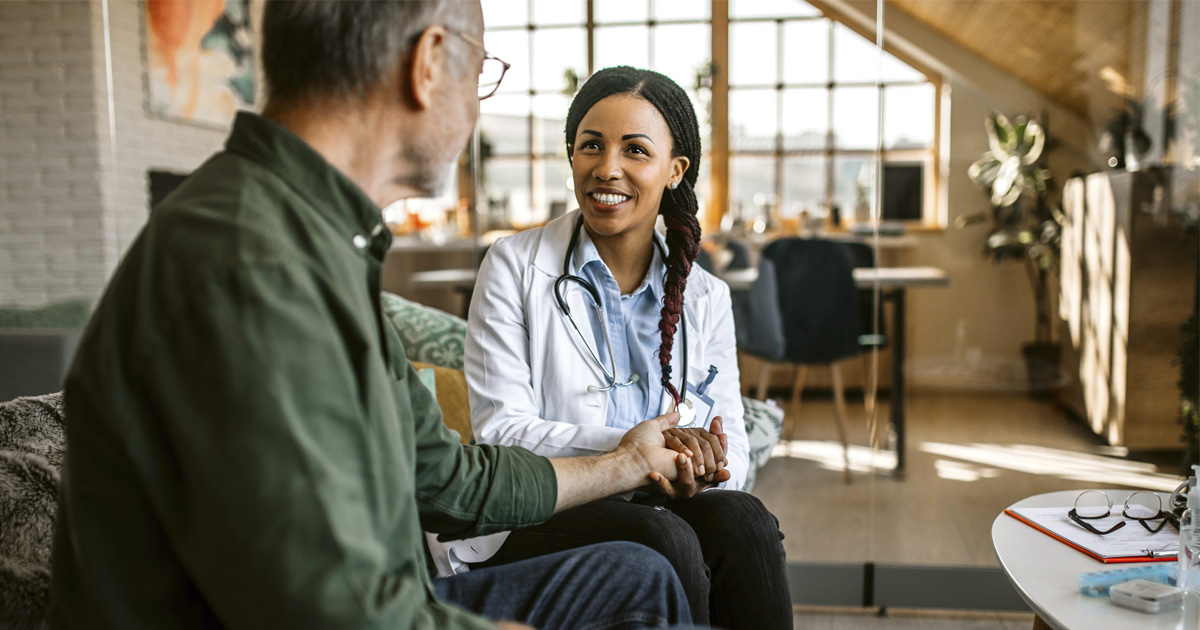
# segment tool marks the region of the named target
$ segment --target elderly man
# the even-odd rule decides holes
[[[661,431],[677,418],[674,413],[633,428],[612,454],[550,461],[520,449],[459,445],[403,354],[400,340],[379,313],[379,274],[391,236],[381,223],[381,206],[398,198],[432,194],[464,145],[477,118],[483,23],[477,1],[268,2],[263,21],[263,64],[270,96],[262,116],[241,113],[225,146],[161,204],[118,268],[82,340],[66,388],[68,450],[53,558],[52,627],[123,628],[493,628],[492,619],[513,619],[549,628],[628,628],[686,621],[688,605],[669,564],[647,548],[619,542],[440,580],[429,579],[421,529],[461,538],[540,522],[559,510],[676,476],[681,456],[665,448]]]

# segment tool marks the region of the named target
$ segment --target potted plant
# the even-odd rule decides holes
[[[1042,162],[1048,134],[1036,120],[1021,116],[1010,120],[1001,113],[993,112],[985,121],[990,149],[967,170],[972,181],[984,187],[990,197],[991,209],[986,212],[960,216],[955,222],[958,227],[985,223],[990,227],[984,242],[984,254],[998,262],[1013,261],[1025,265],[1035,303],[1034,341],[1023,345],[1031,390],[1046,391],[1059,377],[1060,347],[1053,338],[1051,299],[1058,268],[1063,214],[1060,208],[1049,201],[1051,174]]]

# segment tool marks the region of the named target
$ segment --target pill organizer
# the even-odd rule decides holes
[[[1158,564],[1086,573],[1080,574],[1078,580],[1079,591],[1084,595],[1094,597],[1101,597],[1109,594],[1110,588],[1115,585],[1139,579],[1166,585],[1174,586],[1176,565],[1172,563],[1162,563]]]

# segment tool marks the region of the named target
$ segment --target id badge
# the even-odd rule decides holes
[[[678,427],[683,428],[699,428],[708,429],[714,404],[714,400],[705,394],[701,394],[693,384],[687,383],[687,394],[685,406],[690,405],[690,411],[681,408],[681,418]],[[690,421],[685,425],[685,414],[691,416]]]

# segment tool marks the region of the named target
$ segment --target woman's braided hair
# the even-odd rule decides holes
[[[659,356],[662,372],[662,385],[678,404],[682,396],[672,383],[670,363],[674,337],[683,307],[683,295],[689,273],[699,251],[701,231],[697,216],[698,205],[694,190],[700,165],[701,150],[697,118],[690,100],[682,88],[669,78],[659,73],[620,65],[597,72],[584,83],[570,106],[565,129],[568,156],[573,154],[573,143],[581,120],[596,103],[608,96],[626,94],[642,98],[652,104],[663,117],[670,131],[673,144],[673,157],[685,156],[690,163],[677,188],[664,190],[659,209],[667,229],[666,238],[668,250],[664,283],[664,299],[659,326],[661,337]]]

